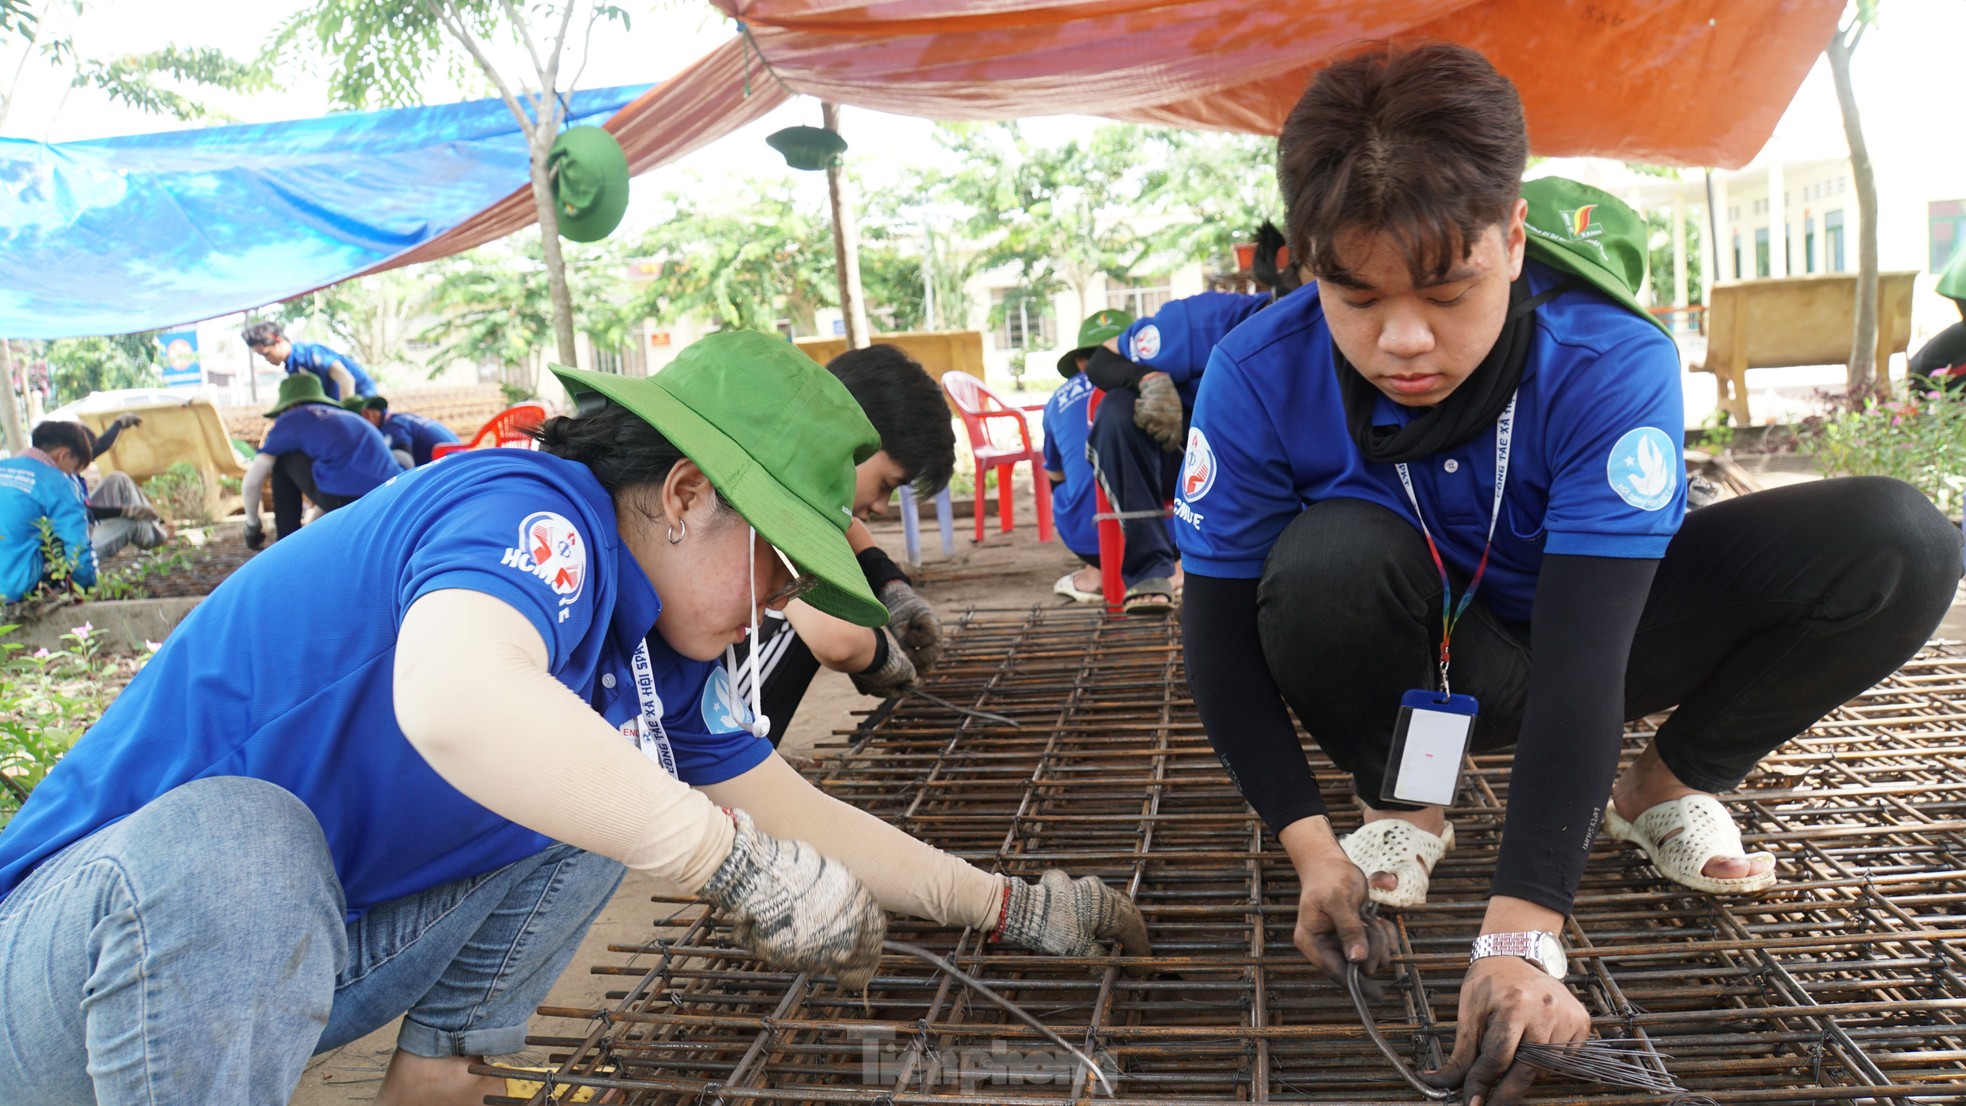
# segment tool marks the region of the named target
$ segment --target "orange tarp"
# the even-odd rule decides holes
[[[637,174],[675,159],[757,118],[796,93],[892,113],[940,119],[1004,119],[1074,113],[1156,124],[1274,134],[1316,69],[1368,39],[1445,39],[1480,49],[1522,92],[1533,151],[1545,155],[1595,155],[1658,163],[1739,167],[1756,154],[1834,29],[1845,0],[970,0],[712,0],[740,23],[741,35],[621,110],[606,126],[619,137]],[[385,268],[445,256],[523,228],[535,220],[529,191],[521,191],[450,232],[392,260]]]

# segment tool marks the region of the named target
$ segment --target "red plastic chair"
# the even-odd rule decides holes
[[[438,460],[452,453],[481,448],[509,447],[532,448],[535,443],[526,431],[543,424],[547,416],[546,408],[539,403],[525,402],[510,407],[496,415],[484,425],[470,441],[465,443],[445,443],[434,446],[432,450],[432,461]]]
[[[984,494],[986,472],[998,472],[998,511],[1001,533],[1014,531],[1014,512],[1010,479],[1017,463],[1030,462],[1040,542],[1054,540],[1049,484],[1042,472],[1042,450],[1034,447],[1027,418],[1023,410],[1005,403],[974,376],[958,370],[946,372],[941,378],[943,387],[958,410],[976,462],[974,506],[975,540],[980,543],[984,535]],[[1010,422],[1015,426],[1020,445],[1013,447],[999,447],[990,434],[992,420]]]

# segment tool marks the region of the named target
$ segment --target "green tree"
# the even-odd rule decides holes
[[[535,374],[554,337],[554,305],[548,286],[537,278],[544,266],[537,240],[482,247],[423,267],[417,275],[425,287],[420,314],[435,317],[414,339],[437,347],[428,359],[432,378],[459,360],[475,364],[493,363]],[[567,269],[572,286],[588,309],[583,315],[597,348],[619,349],[629,324],[624,322],[629,296],[618,246],[600,243],[568,248]]]
[[[1653,302],[1659,304],[1671,303],[1674,292],[1674,283],[1672,243],[1672,208],[1645,211],[1648,240],[1648,270]],[[1704,303],[1704,280],[1701,261],[1704,232],[1700,219],[1687,219],[1685,229],[1685,240],[1688,304]]]
[[[110,337],[90,337],[54,340],[45,344],[39,355],[48,363],[55,404],[67,403],[84,397],[91,392],[162,385],[162,379],[157,360],[162,351],[156,330]]]
[[[61,11],[78,17],[86,10],[85,0],[0,0],[0,59],[12,59],[11,78],[0,86],[0,126],[4,126],[13,105],[22,74],[31,61],[68,75],[70,88],[94,88],[116,101],[145,112],[188,121],[231,118],[198,97],[206,91],[254,92],[271,86],[271,67],[259,62],[241,62],[216,49],[166,44],[145,53],[100,57],[79,44],[73,30],[55,27],[49,16]]]
[[[1149,179],[1137,128],[1117,125],[1100,126],[1088,138],[1050,147],[1031,144],[1016,123],[998,124],[943,124],[938,128],[937,141],[963,159],[959,169],[930,179],[939,200],[966,212],[962,230],[978,245],[980,267],[1015,266],[1022,289],[1035,296],[1062,288],[1072,289],[1084,315],[1089,284],[1099,274],[1124,277],[1152,250],[1151,242],[1132,224]]]
[[[566,114],[561,92],[578,84],[579,73],[562,83],[563,62],[568,59],[569,36],[580,14],[582,63],[595,26],[613,20],[626,30],[629,20],[624,9],[590,0],[538,0],[523,4],[518,0],[317,0],[278,29],[268,55],[293,52],[305,40],[316,44],[327,58],[332,99],[344,107],[397,106],[422,103],[421,87],[432,72],[467,73],[471,64],[488,79],[517,121],[529,146],[531,183],[558,356],[567,365],[578,361],[573,301],[556,223],[547,158]],[[522,48],[532,74],[523,80],[510,78],[491,57],[506,45]]]
[[[1157,129],[1143,129],[1140,138],[1150,160],[1158,163],[1146,176],[1141,200],[1157,212],[1172,217],[1170,224],[1149,238],[1154,248],[1187,260],[1215,262],[1218,268],[1233,268],[1227,255],[1234,243],[1254,241],[1257,228],[1267,219],[1283,227],[1285,214],[1276,176],[1276,139],[1265,136]]]
[[[353,279],[282,302],[272,316],[286,323],[306,320],[330,333],[341,346],[371,369],[404,359],[413,323],[428,310],[431,278],[421,270],[392,270],[379,274]]]
[[[718,189],[696,189],[669,193],[659,202],[664,217],[635,244],[636,254],[656,270],[631,305],[641,316],[669,319],[700,316],[726,328],[775,332],[780,319],[789,319],[797,333],[815,334],[817,309],[838,303],[830,225],[827,213],[800,205],[790,181],[750,181]],[[720,198],[703,201],[698,196],[707,193]]]

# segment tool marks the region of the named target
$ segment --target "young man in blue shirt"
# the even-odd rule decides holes
[[[275,420],[241,482],[247,520],[244,539],[249,548],[257,549],[265,541],[259,508],[262,485],[272,479],[276,538],[285,538],[300,529],[304,498],[326,513],[347,505],[404,472],[380,432],[363,417],[328,400],[313,374],[295,374],[282,381],[278,401],[265,415]]]
[[[1716,794],[1738,785],[1761,757],[1891,672],[1918,649],[1948,607],[1960,570],[1959,535],[1920,493],[1894,480],[1850,478],[1769,491],[1684,513],[1680,368],[1675,346],[1633,299],[1645,267],[1642,222],[1610,196],[1571,182],[1520,183],[1529,145],[1517,92],[1483,57],[1463,47],[1376,47],[1321,71],[1286,121],[1278,145],[1291,248],[1317,281],[1249,321],[1216,346],[1197,400],[1175,511],[1188,578],[1183,630],[1189,678],[1205,728],[1244,794],[1280,839],[1302,882],[1295,944],[1333,978],[1382,961],[1386,922],[1363,915],[1368,898],[1397,906],[1425,901],[1431,865],[1450,845],[1454,769],[1465,737],[1478,752],[1514,745],[1506,823],[1486,915],[1472,943],[1452,1056],[1432,1080],[1491,1106],[1515,1102],[1536,1074],[1514,1060],[1517,1043],[1584,1040],[1591,1018],[1564,984],[1560,934],[1597,827],[1640,846],[1668,878],[1709,893],[1755,890],[1774,882],[1772,857],[1748,855]],[[1338,840],[1290,719],[1291,712],[1353,782],[1365,825]],[[1678,705],[1651,746],[1619,776],[1623,721]]]
[[[319,343],[293,343],[284,334],[283,328],[278,322],[267,321],[249,325],[241,334],[247,345],[271,364],[284,369],[289,375],[306,371],[317,376],[327,397],[337,401],[353,395],[370,396],[376,394],[376,385],[355,358]]]
[[[356,412],[381,432],[404,467],[413,468],[430,464],[435,446],[442,444],[457,444],[460,438],[442,423],[421,415],[391,410],[388,399],[380,395],[345,398],[341,404],[347,409]]]
[[[93,459],[89,432],[77,422],[47,421],[36,426],[30,435],[30,447],[17,456],[0,460],[0,600],[15,603],[49,577],[40,524],[45,519],[67,565],[66,580],[86,588],[96,583],[96,560],[90,541],[88,515],[78,475]]]

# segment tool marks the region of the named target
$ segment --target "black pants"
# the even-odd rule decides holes
[[[1916,489],[1884,478],[1843,478],[1786,487],[1715,504],[1689,514],[1658,567],[1630,653],[1623,717],[1633,719],[1678,705],[1656,736],[1665,765],[1689,787],[1716,793],[1738,786],[1762,757],[1894,671],[1926,641],[1952,600],[1961,569],[1960,534]],[[1441,580],[1419,532],[1398,514],[1359,500],[1330,500],[1313,505],[1293,521],[1271,551],[1259,589],[1259,630],[1267,663],[1284,697],[1322,749],[1351,775],[1359,797],[1378,807],[1399,700],[1405,690],[1433,686],[1441,612]],[[1524,712],[1532,651],[1528,625],[1497,619],[1479,596],[1453,635],[1453,690],[1476,695],[1481,707],[1473,747],[1485,752],[1513,744]]]
[[[1966,364],[1966,322],[1952,324],[1941,331],[1909,358],[1909,373],[1913,376],[1931,377],[1956,365]],[[1959,386],[1955,378],[1941,381],[1952,387]]]
[[[1106,393],[1088,431],[1087,452],[1116,512],[1129,516],[1122,520],[1125,537],[1122,577],[1129,588],[1147,578],[1172,577],[1178,555],[1164,518],[1166,502],[1172,498],[1183,458],[1166,450],[1133,421],[1137,392],[1119,387]]]
[[[313,460],[307,455],[296,451],[279,455],[271,476],[276,538],[285,538],[300,528],[303,511],[302,496],[314,503],[325,513],[354,502],[354,498],[321,492],[316,485],[313,473]]]

